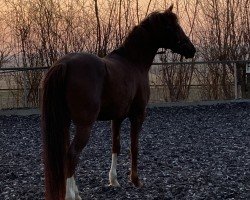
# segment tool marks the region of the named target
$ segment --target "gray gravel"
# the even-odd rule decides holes
[[[121,139],[122,150],[118,160],[118,179],[122,188],[108,188],[108,174],[111,161],[111,153],[110,122],[96,122],[90,141],[82,154],[77,173],[77,183],[80,190],[80,195],[85,199],[191,199],[233,199],[238,200],[243,199],[250,200],[250,103],[230,103],[217,105],[156,108],[148,108],[148,115],[143,127],[140,140],[139,173],[145,187],[139,189],[135,188],[128,182],[129,166],[129,124],[126,120],[123,125]],[[43,199],[43,182],[41,158],[40,125],[40,118],[38,114],[29,116],[0,116],[0,200],[33,199]]]

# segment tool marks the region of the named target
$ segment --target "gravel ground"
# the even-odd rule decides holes
[[[118,179],[122,188],[108,188],[108,174],[111,161],[111,153],[110,122],[96,122],[92,136],[87,146],[83,151],[77,173],[77,183],[80,190],[80,195],[85,199],[185,199],[233,199],[238,200],[243,199],[250,200],[250,103],[231,103],[212,106],[193,106],[158,108],[148,109],[148,115],[143,127],[140,139],[139,173],[144,185],[142,189],[135,188],[128,182],[129,166],[129,122],[125,121],[122,128],[121,141],[122,150],[118,160]],[[29,116],[0,116],[0,200],[35,199],[43,199],[43,181],[41,160],[40,121],[38,114]]]

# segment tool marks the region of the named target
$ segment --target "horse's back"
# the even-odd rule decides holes
[[[66,55],[56,62],[59,63],[63,63],[67,65],[67,72],[68,74],[73,73],[77,73],[78,75],[85,76],[83,75],[89,76],[87,77],[94,76],[95,78],[96,72],[98,76],[99,75],[103,74],[105,71],[105,64],[102,60],[102,59],[92,54],[86,53],[72,53]]]

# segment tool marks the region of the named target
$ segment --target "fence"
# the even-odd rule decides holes
[[[250,60],[243,61],[220,61],[198,62],[183,62],[161,63],[154,63],[150,71],[151,98],[151,102],[174,101],[193,101],[216,100],[234,99],[245,98],[250,98],[250,74],[247,73],[246,66],[250,66]]]
[[[149,74],[151,94],[150,102],[197,101],[245,98],[249,98],[250,94],[250,74],[246,74],[246,65],[250,63],[250,61],[213,61],[209,62],[192,62],[154,63],[151,68]],[[27,107],[38,107],[40,103],[40,82],[47,70],[47,68],[2,68],[0,71],[0,109],[18,108]]]
[[[47,68],[4,68],[0,69],[0,109],[22,108],[27,107],[39,107],[40,103],[41,92],[40,83],[43,77],[47,70]]]

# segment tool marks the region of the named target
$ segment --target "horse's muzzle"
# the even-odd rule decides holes
[[[177,46],[172,49],[171,49],[173,53],[177,53],[181,55],[182,56],[183,56],[187,59],[189,58],[193,58],[195,56],[196,50],[196,49],[193,44],[189,41],[187,42],[179,43]]]
[[[193,58],[195,56],[196,50],[196,49],[193,44],[192,45],[189,49],[190,50],[186,50],[186,51],[185,55],[184,55],[186,59],[191,58]]]

